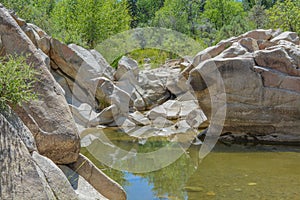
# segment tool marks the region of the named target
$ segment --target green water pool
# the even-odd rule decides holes
[[[132,173],[124,171],[118,171],[106,166],[95,158],[95,154],[104,152],[98,151],[89,152],[87,148],[82,148],[82,153],[86,155],[103,171],[123,186],[127,194],[128,200],[188,200],[216,199],[225,200],[251,200],[255,199],[262,200],[300,200],[300,147],[295,146],[229,145],[217,144],[212,152],[201,161],[198,156],[200,146],[192,146],[175,162],[157,171],[146,173]],[[153,139],[141,144],[119,131],[109,130],[106,134],[108,138],[121,148],[126,149],[130,149],[134,147],[138,151],[148,151],[155,150],[161,145],[166,145],[166,142],[158,141]],[[93,141],[93,145],[97,147],[97,139]],[[95,130],[89,130],[89,134],[95,132]]]

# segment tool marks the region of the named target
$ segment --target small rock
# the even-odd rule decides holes
[[[130,113],[129,115],[130,119],[134,121],[137,125],[140,125],[145,126],[150,124],[151,123],[149,119],[144,115],[140,112],[138,111],[133,112],[135,113]]]
[[[157,117],[152,123],[154,127],[158,128],[162,128],[172,126],[173,124],[173,122],[165,118],[161,117]]]
[[[174,100],[169,100],[167,101],[163,104],[162,105],[166,111],[166,113],[167,119],[171,120],[178,119],[180,110],[181,109],[181,105],[178,101]]]
[[[154,108],[147,113],[147,117],[151,120],[155,120],[157,117],[161,117],[165,118],[167,117],[167,113],[164,107],[160,105],[161,106],[158,106]]]
[[[203,122],[207,120],[207,118],[202,110],[198,109],[196,109],[192,111],[187,115],[186,120],[186,121],[191,127],[195,128],[198,128]]]
[[[248,52],[253,52],[259,50],[259,48],[258,44],[256,40],[252,38],[244,38],[240,40],[239,41],[240,45],[248,50]]]
[[[206,195],[211,196],[215,196],[216,195],[215,192],[211,191],[210,191],[206,193]]]
[[[299,38],[297,34],[298,33],[292,32],[284,32],[282,33],[271,40],[271,42],[273,42],[277,43],[281,40],[285,40],[293,43],[297,45],[299,45]]]
[[[136,61],[125,56],[124,56],[119,60],[118,65],[118,67],[114,75],[115,80],[119,80],[123,77],[126,76],[127,73],[132,73],[136,78],[138,75],[139,71],[138,67],[138,63]]]

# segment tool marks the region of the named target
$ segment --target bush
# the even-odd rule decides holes
[[[3,108],[7,103],[11,105],[17,105],[15,104],[21,105],[22,102],[27,102],[33,100],[37,97],[33,90],[33,85],[36,81],[35,76],[37,72],[26,63],[24,57],[8,56],[0,58],[0,107]]]

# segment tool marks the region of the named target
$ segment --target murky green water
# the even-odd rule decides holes
[[[255,199],[262,200],[300,200],[300,147],[274,146],[244,146],[240,145],[226,146],[219,143],[210,154],[202,161],[198,160],[199,146],[191,146],[186,153],[179,158],[176,162],[158,171],[142,174],[134,174],[126,172],[117,171],[103,165],[97,160],[85,148],[81,149],[83,153],[92,159],[95,164],[124,187],[128,196],[128,200],[163,200],[168,199],[173,200],[177,199],[182,200],[203,200],[207,199],[234,200],[251,200]],[[125,149],[132,149],[133,145],[139,151],[150,151],[168,143],[152,139],[142,145],[135,140],[117,131],[110,131],[105,133],[111,141],[115,144]],[[97,145],[97,140],[93,140],[93,145]],[[96,132],[94,129],[87,132],[92,133]]]

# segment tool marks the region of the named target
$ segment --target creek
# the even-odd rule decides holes
[[[122,185],[126,192],[128,200],[197,200],[214,199],[227,200],[237,199],[250,200],[254,199],[265,200],[282,200],[286,199],[295,200],[300,199],[300,146],[245,145],[226,145],[218,143],[210,154],[201,161],[198,157],[200,146],[191,145],[176,161],[171,164],[156,171],[144,173],[135,173],[116,170],[105,165],[97,158],[97,154],[104,154],[103,149],[100,148],[99,141],[96,137],[100,129],[87,129],[82,135],[93,135],[94,139],[90,145],[82,149],[82,153],[91,159],[95,165],[112,178]],[[171,143],[167,140],[156,138],[150,138],[145,142],[141,143],[139,140],[135,139],[116,129],[102,129],[103,132],[111,142],[120,148],[128,151],[133,149],[137,152],[150,152],[155,151]]]

